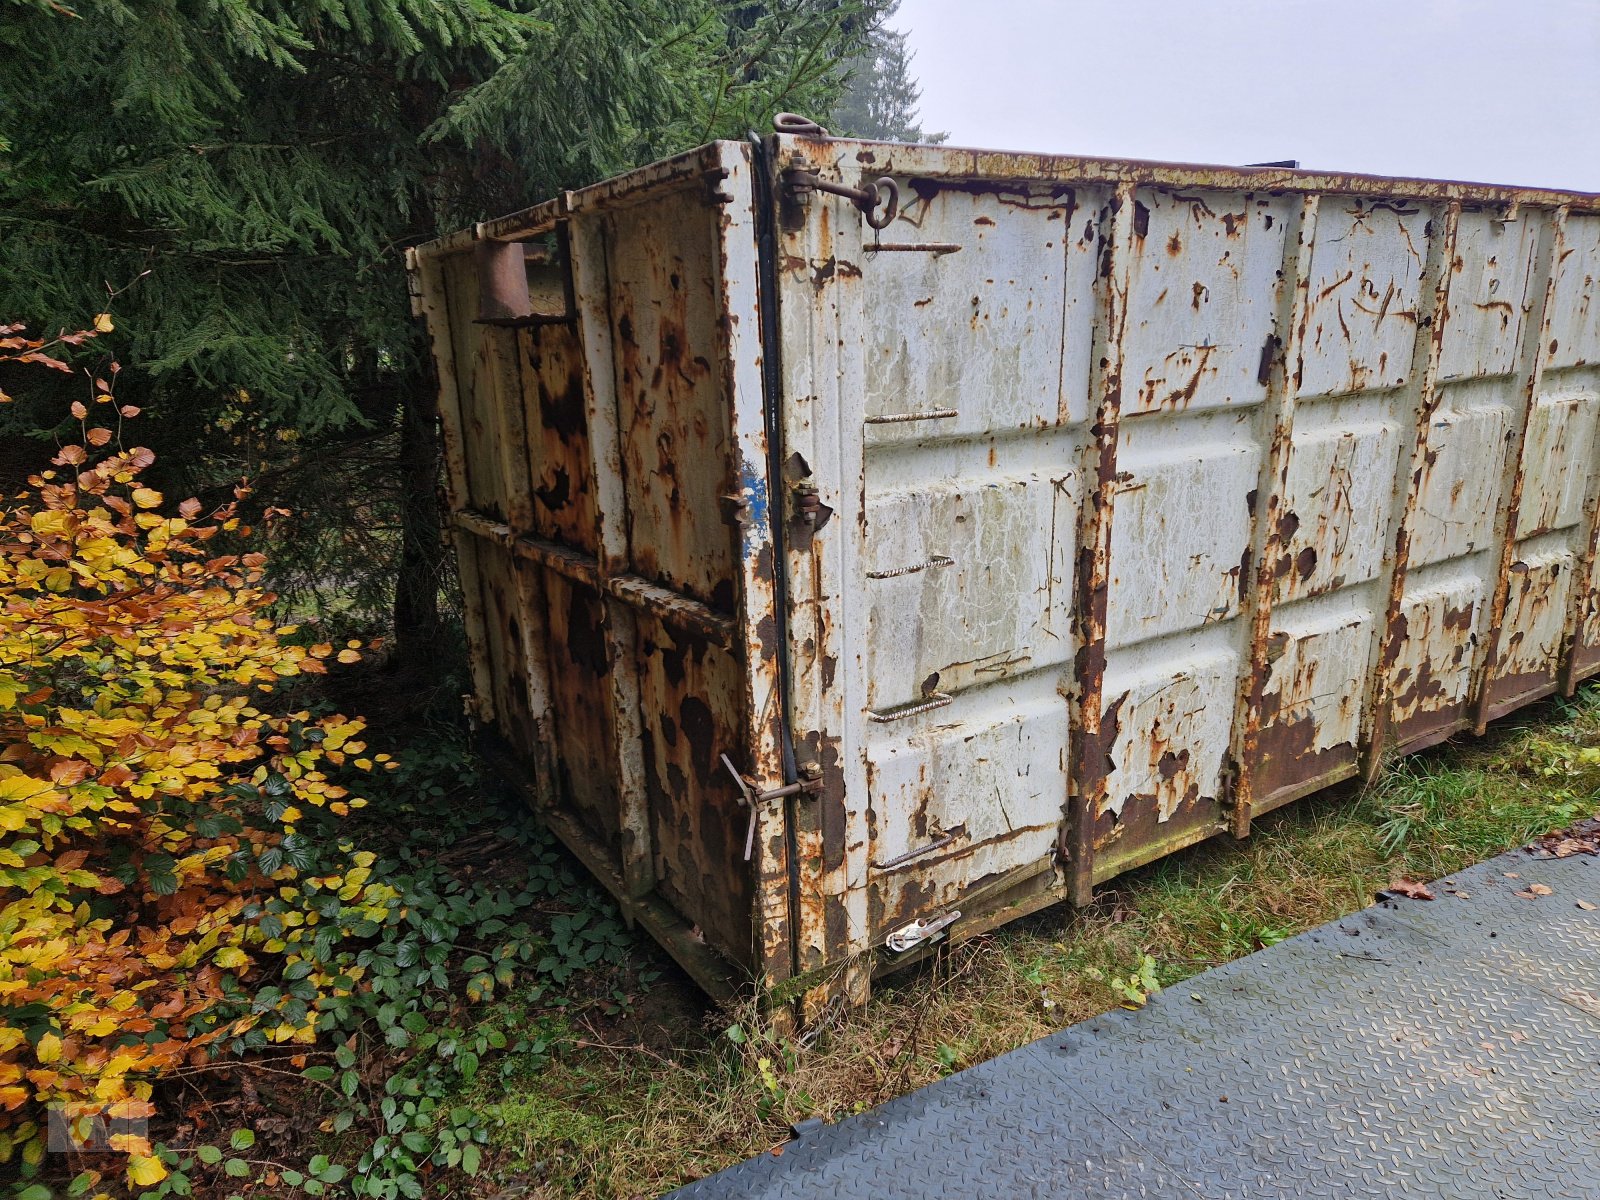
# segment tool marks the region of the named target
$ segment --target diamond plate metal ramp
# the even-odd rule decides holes
[[[1436,901],[1388,901],[1177,985],[1137,1012],[1118,1011],[1087,1021],[863,1114],[804,1134],[777,1157],[763,1155],[672,1194],[687,1200],[819,1200],[823,1197],[1122,1200],[1137,1197],[1231,1200],[1340,1198],[1534,1200],[1600,1197],[1600,912],[1580,909],[1577,900],[1600,904],[1600,862],[1591,857],[1540,859],[1517,850],[1435,884]],[[1550,895],[1516,896],[1535,883],[1551,889]]]

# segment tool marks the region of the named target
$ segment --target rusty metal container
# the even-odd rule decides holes
[[[707,147],[415,249],[411,276],[437,359],[453,528],[466,595],[476,708],[560,836],[703,984],[718,993],[752,978],[812,1014],[942,939],[967,937],[1221,832],[1244,837],[1258,814],[1576,684],[1600,668],[1600,579],[1595,558],[1600,408],[1600,196],[1487,185],[1000,153],[831,139],[815,130]]]

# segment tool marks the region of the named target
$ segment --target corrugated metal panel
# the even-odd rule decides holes
[[[717,973],[713,956],[803,997],[803,1015],[865,992],[872,971],[915,957],[919,921],[965,936],[1226,829],[1243,837],[1254,815],[1576,682],[1599,669],[1600,200],[1580,195],[1427,181],[1029,156],[782,136],[766,143],[767,174],[745,145],[722,143],[421,248],[414,263],[439,362],[479,713],[539,775],[555,826],[703,978]],[[536,272],[521,328],[478,324],[478,297],[504,244],[561,233]],[[896,218],[875,231],[847,194],[887,175],[899,193]]]

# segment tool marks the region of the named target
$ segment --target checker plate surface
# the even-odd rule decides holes
[[[1138,1197],[1226,1200],[1340,1197],[1535,1200],[1600,1197],[1600,912],[1577,908],[1578,899],[1600,904],[1600,863],[1593,858],[1540,859],[1517,850],[1435,884],[1437,900],[1385,902],[1176,985],[1138,1012],[1113,1011],[788,1144],[780,1158],[766,1154],[673,1193],[694,1200],[810,1200],[822,1197],[1111,1200]],[[1538,882],[1553,892],[1532,900],[1514,894]]]

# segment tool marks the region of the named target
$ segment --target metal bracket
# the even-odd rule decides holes
[[[720,757],[723,764],[739,789],[739,803],[750,811],[745,841],[744,862],[752,861],[758,804],[794,795],[820,792],[823,784],[823,774],[820,764],[810,761],[799,764],[801,780],[775,789],[760,791],[753,789],[724,752]]]
[[[732,203],[735,197],[722,186],[730,174],[726,168],[718,167],[702,172],[701,179],[707,202],[716,205]]]
[[[926,920],[918,919],[890,933],[885,942],[886,948],[895,954],[902,954],[922,944],[942,936],[947,928],[961,917],[960,910],[953,910],[938,917]]]

